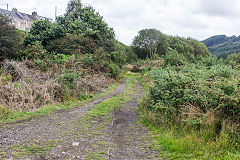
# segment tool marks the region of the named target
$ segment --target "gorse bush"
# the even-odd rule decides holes
[[[24,56],[29,59],[43,59],[46,55],[47,57],[47,52],[42,45],[40,41],[36,41],[31,44],[28,44],[23,52]]]
[[[80,61],[84,63],[85,65],[90,66],[94,65],[95,60],[95,56],[90,54],[87,54],[83,56],[80,58]]]
[[[172,152],[165,157],[186,159],[186,155],[190,159],[239,159],[238,154],[240,140],[239,135],[240,127],[239,122],[240,114],[240,99],[239,95],[240,91],[240,81],[239,70],[235,68],[237,63],[228,63],[233,62],[232,58],[226,61],[212,57],[205,57],[193,60],[193,61],[184,54],[177,54],[174,50],[161,57],[164,59],[164,64],[157,68],[153,68],[149,71],[145,71],[142,77],[142,83],[147,91],[147,95],[139,102],[139,109],[141,117],[146,124],[157,130],[156,139],[161,147],[161,151]]]
[[[223,65],[217,65],[210,68],[203,66],[200,67],[194,64],[186,64],[188,65],[177,67],[172,67],[170,66],[166,68],[152,70],[150,75],[153,85],[150,87],[148,99],[149,103],[148,108],[156,113],[167,112],[168,117],[165,117],[167,121],[177,122],[183,113],[184,107],[192,106],[192,109],[196,109],[200,113],[196,113],[197,117],[203,120],[208,112],[213,112],[219,114],[218,120],[222,122],[224,120],[228,119],[232,121],[236,122],[240,115],[236,114],[240,111],[238,106],[240,105],[240,101],[239,94],[240,90],[239,83],[239,72],[233,69],[229,66]],[[187,112],[183,114],[191,114]]]
[[[109,66],[110,72],[108,75],[111,77],[117,77],[121,72],[121,70],[119,66],[113,63],[107,64],[108,68]]]
[[[187,63],[187,59],[184,55],[177,52],[178,51],[172,50],[174,51],[169,51],[162,57],[165,59],[165,63],[168,65],[177,65],[175,66],[183,65]]]
[[[77,72],[73,70],[65,70],[64,72],[59,79],[59,80],[64,87],[68,87],[70,89],[74,89],[74,80],[82,76],[82,73]]]
[[[87,37],[82,37],[78,34],[67,34],[64,38],[53,40],[52,39],[46,47],[46,49],[50,52],[56,52],[68,55],[76,54],[81,55],[89,53],[94,54],[95,52],[99,47],[96,41],[91,38]]]

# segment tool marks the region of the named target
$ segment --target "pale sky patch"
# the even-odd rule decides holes
[[[239,17],[240,13],[240,0],[163,0],[82,0],[83,4],[92,6],[103,16],[105,21],[109,24],[110,27],[113,27],[116,34],[116,38],[120,41],[126,44],[131,44],[132,40],[137,34],[139,30],[147,28],[155,28],[167,34],[188,37],[192,37],[199,40],[202,40],[214,35],[225,34],[228,36],[235,35],[240,35],[240,21]],[[69,0],[0,0],[0,8],[6,8],[4,4],[9,3],[9,9],[16,8],[21,12],[30,13],[34,11],[37,11],[39,15],[54,19],[56,5],[58,9],[58,15],[64,14],[68,1]]]

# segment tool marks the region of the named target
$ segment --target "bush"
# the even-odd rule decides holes
[[[218,64],[223,64],[223,61],[216,58],[217,57],[210,56],[208,57],[202,58],[198,63],[200,64],[198,65],[203,65],[207,67],[211,67]]]
[[[24,42],[25,47],[26,46],[33,43],[34,42],[39,41],[45,47],[50,41],[55,39],[59,39],[65,36],[65,33],[63,29],[60,25],[53,23],[52,23],[48,20],[42,20],[34,22],[30,31]]]
[[[90,53],[93,54],[99,47],[96,42],[96,41],[90,38],[84,38],[77,34],[67,34],[67,36],[63,38],[54,40],[51,40],[47,46],[46,45],[46,49],[50,52],[55,52],[62,53],[68,55],[78,54],[79,55]]]
[[[64,89],[65,88],[67,87],[69,89],[74,89],[74,80],[82,76],[82,73],[77,72],[73,70],[65,70],[64,72],[59,79],[59,80],[61,83]]]
[[[176,121],[181,117],[182,109],[188,107],[189,110],[198,110],[197,118],[203,119],[207,112],[217,112],[219,121],[223,121],[225,119],[232,119],[230,120],[235,121],[240,117],[239,112],[240,99],[238,94],[240,90],[239,84],[239,72],[235,70],[228,66],[222,65],[213,66],[209,69],[208,67],[203,67],[199,68],[199,66],[192,64],[188,64],[188,65],[176,68],[177,67],[169,67],[162,69],[156,69],[151,72],[151,79],[154,84],[150,87],[149,100],[149,109],[159,114],[163,113],[168,113],[166,119],[169,121]]]
[[[183,54],[176,52],[178,51],[173,50],[172,51],[168,51],[164,56],[163,58],[165,59],[165,63],[168,65],[173,65],[177,66],[184,65],[187,63],[187,59]]]
[[[121,73],[121,70],[118,65],[114,64],[115,63],[112,63],[108,64],[108,66],[110,70],[110,72],[109,76],[115,78]]]
[[[122,66],[126,64],[127,58],[127,56],[125,52],[124,51],[120,51],[116,52],[117,51],[111,53],[111,57],[112,61],[116,64],[121,68],[122,68]]]
[[[33,44],[28,44],[24,51],[23,52],[26,58],[31,59],[42,59],[46,56],[47,56],[48,53],[47,52],[44,48],[40,41],[36,41],[36,42],[31,43]]]
[[[84,56],[80,58],[80,61],[84,63],[85,65],[90,66],[94,65],[95,60],[94,56],[90,54],[88,54],[84,55]]]
[[[19,52],[18,54],[19,50],[18,49],[20,40],[19,35],[14,27],[10,25],[11,20],[7,17],[4,16],[0,14],[0,50],[0,61],[2,61],[7,58],[10,59],[20,59]]]

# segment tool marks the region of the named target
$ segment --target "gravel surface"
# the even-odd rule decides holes
[[[115,143],[115,147],[112,148],[110,154],[109,159],[120,160],[126,160],[149,159],[158,159],[160,158],[156,158],[158,154],[157,153],[152,151],[148,148],[148,144],[150,143],[150,139],[149,141],[148,136],[149,131],[143,126],[143,124],[138,121],[138,114],[136,110],[136,107],[138,104],[137,100],[142,94],[144,92],[136,80],[137,86],[137,90],[135,94],[131,96],[131,100],[129,101],[123,106],[119,109],[114,112],[113,119],[114,119],[112,129],[112,136],[111,140],[114,145]]]
[[[72,134],[73,130],[75,126],[73,122],[78,121],[83,114],[87,111],[91,109],[96,104],[100,103],[106,99],[114,96],[118,94],[123,92],[126,84],[126,79],[124,79],[112,93],[100,99],[94,101],[82,107],[79,107],[67,110],[62,110],[51,114],[47,116],[37,117],[27,120],[5,125],[0,128],[0,157],[12,158],[14,151],[10,148],[15,145],[19,145],[28,144],[32,142],[38,142],[45,143],[49,141],[63,141],[66,139],[67,135]],[[18,159],[16,156],[14,159]],[[19,159],[23,159],[21,156]]]
[[[136,111],[137,99],[144,92],[135,78],[135,80],[137,85],[135,93],[131,95],[130,100],[125,104],[117,108],[114,112],[99,118],[91,118],[87,117],[87,112],[95,105],[103,101],[124,91],[126,80],[119,84],[116,90],[107,96],[97,100],[85,106],[56,112],[47,116],[37,117],[30,120],[20,122],[11,124],[7,124],[0,129],[0,159],[7,159],[20,160],[24,159],[33,160],[63,160],[68,159],[81,160],[94,159],[99,160],[103,159],[120,160],[156,159],[158,154],[148,149],[149,140],[148,139],[148,131],[138,120],[138,115]]]

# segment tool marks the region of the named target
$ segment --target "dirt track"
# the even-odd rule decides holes
[[[0,159],[51,159],[74,159],[78,160],[83,159],[103,159],[126,160],[149,159],[154,159],[156,153],[154,153],[147,148],[148,142],[146,139],[148,131],[138,122],[136,109],[137,103],[137,98],[141,96],[142,90],[137,81],[136,93],[131,96],[131,100],[117,109],[112,113],[106,116],[100,118],[94,119],[83,118],[87,111],[95,105],[107,99],[123,92],[126,83],[125,79],[117,88],[114,92],[103,98],[97,100],[85,106],[53,113],[52,114],[17,123],[10,124],[0,128]]]

